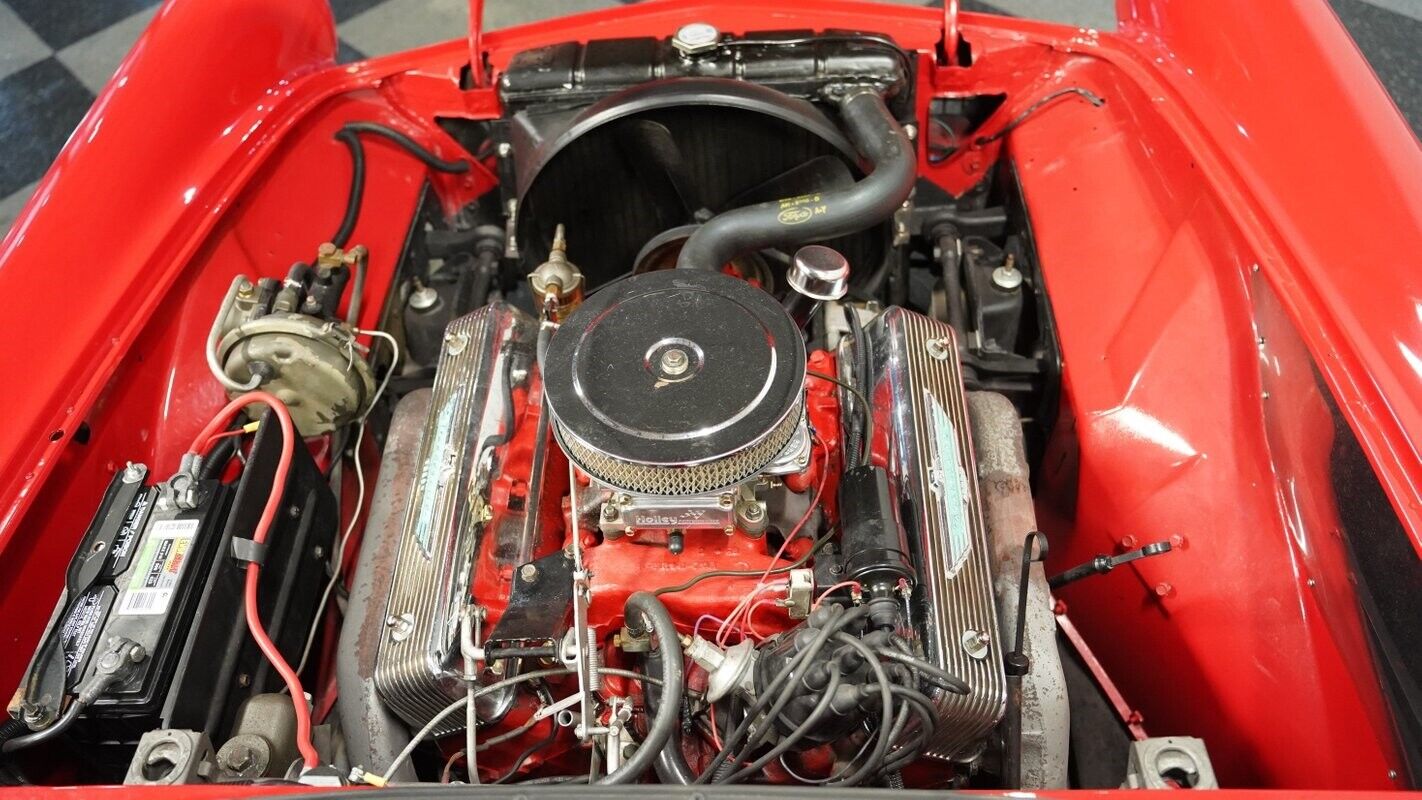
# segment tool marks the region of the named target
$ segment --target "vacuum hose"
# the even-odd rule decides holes
[[[772,247],[787,248],[806,242],[825,240],[860,231],[892,216],[909,196],[916,178],[916,161],[912,145],[878,93],[868,89],[848,95],[839,106],[850,139],[872,165],[873,171],[865,178],[845,190],[824,193],[814,204],[794,205],[784,200],[767,202],[725,212],[710,219],[690,236],[680,252],[677,267],[719,271],[725,264],[745,254]]]
[[[614,771],[598,782],[602,784],[622,784],[635,783],[656,761],[680,725],[680,704],[676,699],[683,696],[685,687],[684,665],[678,631],[668,610],[652,593],[643,591],[632,594],[625,603],[625,614],[629,628],[635,629],[641,627],[644,619],[648,621],[660,649],[662,696],[664,700],[649,723],[647,735],[633,755]]]

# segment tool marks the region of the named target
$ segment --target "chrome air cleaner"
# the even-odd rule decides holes
[[[648,495],[675,496],[702,494],[731,487],[760,473],[791,441],[802,420],[806,354],[800,331],[779,303],[767,293],[736,278],[713,272],[669,270],[633,276],[592,294],[550,339],[545,358],[545,390],[558,441],[576,465],[596,480],[612,488]]]

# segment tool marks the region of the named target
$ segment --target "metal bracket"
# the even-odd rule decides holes
[[[596,657],[592,644],[588,624],[588,612],[591,595],[589,581],[590,576],[583,563],[581,537],[578,518],[577,477],[570,461],[569,465],[572,548],[574,567],[572,578],[573,604],[572,653],[565,646],[562,660],[577,672],[581,723],[577,731],[581,740],[586,741],[590,738],[589,724],[596,718],[592,699],[598,687]]]
[[[1144,558],[1163,554],[1172,550],[1170,541],[1160,541],[1113,557],[1104,555],[1097,556],[1090,561],[1067,570],[1049,578],[1049,586],[1054,590],[1080,579],[1109,572],[1118,566]]]

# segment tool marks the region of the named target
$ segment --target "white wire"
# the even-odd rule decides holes
[[[564,668],[552,668],[533,671],[495,682],[453,702],[438,713],[422,728],[416,733],[391,763],[381,777],[388,783],[399,768],[410,756],[418,745],[427,737],[449,716],[465,707],[471,700],[519,683],[535,679],[570,674],[571,670]]]
[[[331,577],[323,591],[296,670],[299,675],[306,666],[326,607],[341,578],[344,554],[350,538],[358,522],[365,498],[365,481],[360,451],[366,427],[366,420],[385,390],[399,363],[400,351],[398,343],[392,335],[383,331],[356,329],[356,333],[384,339],[388,341],[393,351],[392,362],[366,409],[356,421],[357,431],[352,451],[357,484],[356,502],[350,519],[336,547],[331,566]]]

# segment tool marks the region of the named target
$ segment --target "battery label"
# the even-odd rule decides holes
[[[150,492],[145,490],[139,492],[126,512],[120,528],[111,545],[108,563],[104,574],[115,579],[126,570],[131,557],[134,543],[146,519],[150,501]]]
[[[120,602],[116,613],[122,615],[164,615],[169,608],[195,534],[200,524],[197,519],[184,520],[164,520],[155,522],[143,543],[131,580]]]
[[[75,602],[62,624],[60,634],[65,664],[66,686],[73,686],[86,663],[94,643],[95,635],[102,624],[112,601],[114,590],[110,587],[99,587],[84,594]]]

